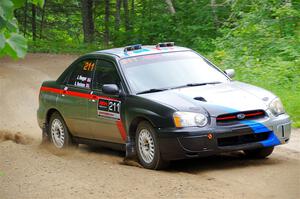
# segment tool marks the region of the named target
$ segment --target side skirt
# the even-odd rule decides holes
[[[95,146],[100,146],[102,147],[111,149],[121,151],[125,151],[125,144],[114,143],[105,141],[91,139],[78,137],[73,137],[74,142],[78,143],[79,144],[83,144]]]

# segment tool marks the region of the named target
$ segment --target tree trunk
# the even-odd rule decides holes
[[[131,0],[131,11],[130,16],[131,14],[131,21],[134,17],[135,13],[135,4],[134,0]]]
[[[125,19],[125,28],[126,32],[130,30],[130,26],[129,11],[128,4],[128,0],[123,0],[124,13],[125,17],[124,15]]]
[[[40,38],[41,40],[42,38],[42,36],[44,24],[45,21],[44,20],[45,13],[46,5],[47,0],[44,0],[44,5],[42,11],[41,21],[40,28],[40,36],[39,34]]]
[[[33,3],[32,5],[32,40],[35,41],[36,39],[36,7]]]
[[[91,43],[94,39],[94,29],[93,12],[93,0],[81,0],[81,5],[82,21],[84,37],[84,42],[87,43]]]
[[[109,46],[109,25],[110,9],[110,0],[105,0],[105,14],[104,23],[105,27],[104,34],[104,46],[107,47]]]
[[[217,0],[211,0],[211,6],[212,10],[213,20],[216,28],[217,30],[219,26],[218,17],[216,11],[216,6],[217,8],[216,1]]]
[[[116,0],[116,6],[115,21],[115,31],[119,31],[120,25],[120,20],[121,22],[120,16],[121,2],[122,4],[121,0]]]
[[[175,14],[176,12],[172,2],[172,0],[165,0],[165,1],[168,6],[169,11],[171,14]]]
[[[24,38],[26,36],[27,32],[27,16],[28,4],[27,0],[25,2],[24,17]]]
[[[131,26],[131,30],[134,26],[135,12],[135,4],[134,0],[131,0],[131,6],[130,13],[130,17],[131,25],[130,23]]]

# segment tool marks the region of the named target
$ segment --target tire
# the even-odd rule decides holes
[[[51,116],[49,123],[48,134],[51,142],[54,146],[55,148],[60,149],[66,149],[76,145],[72,142],[72,138],[65,123],[63,118],[62,117],[58,112],[54,112]]]
[[[248,157],[257,159],[261,159],[265,158],[270,155],[271,155],[274,149],[274,147],[265,147],[267,148],[262,148],[250,150],[244,150],[245,155]]]
[[[155,170],[159,170],[167,167],[168,166],[168,162],[162,159],[159,147],[159,141],[157,137],[156,133],[154,129],[150,123],[145,121],[143,121],[139,123],[139,124],[136,131],[136,139],[135,137],[136,148],[138,159],[141,165],[145,168]]]

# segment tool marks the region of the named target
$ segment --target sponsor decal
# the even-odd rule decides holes
[[[119,120],[120,118],[120,111],[121,101],[115,99],[101,98],[100,96],[98,103],[98,115],[106,118],[110,118]]]

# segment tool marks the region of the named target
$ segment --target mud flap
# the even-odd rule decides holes
[[[125,145],[126,154],[125,159],[128,159],[135,158],[136,155],[135,144],[130,138],[131,137],[127,137],[126,146]]]
[[[47,132],[48,127],[49,126],[45,124],[43,128],[42,129],[42,144],[47,143],[49,143],[50,139],[50,138]]]

